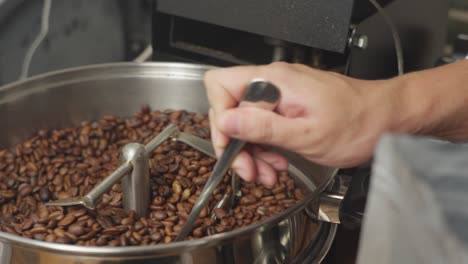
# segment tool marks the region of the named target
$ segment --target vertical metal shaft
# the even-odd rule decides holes
[[[122,179],[123,197],[123,206],[125,210],[131,210],[135,211],[138,217],[146,216],[149,208],[150,196],[149,169],[149,164],[148,155],[145,149],[144,145],[136,143],[128,143],[122,150],[122,157],[123,161],[132,163],[133,167],[131,173]]]

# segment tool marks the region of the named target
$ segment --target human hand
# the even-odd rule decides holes
[[[364,162],[371,158],[373,150],[379,136],[388,129],[391,122],[392,101],[385,97],[390,93],[382,93],[382,87],[375,87],[381,81],[366,81],[354,79],[334,73],[316,70],[303,65],[280,63],[275,63],[265,66],[244,66],[211,70],[204,76],[208,96],[211,106],[210,115],[212,139],[218,157],[227,145],[230,137],[237,138],[255,144],[240,153],[231,166],[240,177],[247,181],[257,180],[267,186],[272,186],[276,181],[276,170],[286,170],[288,161],[278,154],[266,151],[257,144],[262,144],[276,146],[300,154],[308,160],[329,166],[348,167]],[[276,85],[281,91],[281,99],[276,112],[250,107],[236,108],[250,81],[256,78],[266,79]]]

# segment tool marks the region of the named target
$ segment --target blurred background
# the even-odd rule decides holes
[[[98,63],[134,60],[151,42],[151,0],[135,0],[131,1],[117,0],[75,0],[71,1],[52,1],[50,16],[49,32],[36,51],[30,65],[29,75],[33,75],[64,68]],[[20,75],[22,63],[26,52],[31,43],[39,32],[43,1],[9,0],[0,0],[0,85],[17,80]],[[468,0],[450,0],[449,23],[446,47],[443,51],[449,55],[452,51],[452,44],[459,33],[468,33]]]

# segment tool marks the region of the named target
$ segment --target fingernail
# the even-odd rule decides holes
[[[245,169],[241,168],[235,168],[234,170],[238,176],[244,180],[244,181],[248,182],[252,182],[252,179],[249,178],[245,176],[247,172],[246,171]]]
[[[266,188],[271,189],[273,189],[274,185],[275,184],[271,184],[270,182],[263,182],[263,184]]]
[[[216,133],[215,140],[215,142],[214,143],[216,147],[222,149],[226,147],[226,142],[225,144],[223,140],[222,139],[223,135],[218,130],[214,133]]]

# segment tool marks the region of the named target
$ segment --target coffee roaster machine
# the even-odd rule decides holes
[[[401,73],[433,67],[440,58],[445,40],[447,13],[447,2],[435,0],[235,0],[154,0],[152,8],[152,33],[153,63],[121,63],[94,65],[44,74],[0,88],[0,119],[7,123],[0,132],[0,147],[10,147],[39,129],[65,127],[109,113],[127,117],[143,104],[149,104],[155,109],[183,109],[206,114],[208,106],[202,80],[204,72],[214,66],[265,64],[277,61],[300,63],[319,69],[334,71],[358,78],[371,79],[389,78]],[[360,220],[365,212],[366,191],[370,172],[368,165],[338,171],[310,164],[292,154],[290,162],[298,160],[299,170],[292,175],[310,200],[306,199],[290,210],[268,220],[236,231],[219,234],[197,240],[149,246],[112,248],[54,244],[0,232],[0,263],[262,263],[354,263],[360,227]],[[340,210],[319,211],[338,204],[334,201],[339,200]],[[328,191],[345,196],[338,199]],[[349,186],[347,192],[342,192],[340,186]]]
[[[429,0],[377,0],[259,0],[255,1],[243,0],[232,1],[228,0],[156,0],[152,13],[153,61],[178,61],[223,66],[258,64],[266,64],[276,61],[305,64],[315,68],[337,72],[358,78],[369,79],[391,78],[399,74],[433,67],[440,60],[445,42],[448,5],[447,1]],[[353,263],[357,248],[359,232],[359,220],[350,226],[351,215],[347,225],[342,225],[339,229],[333,246],[326,261],[333,263]],[[358,183],[356,189],[366,190],[371,167],[366,164],[357,168],[340,170],[339,174],[351,175]],[[353,207],[353,212],[363,212],[365,205],[365,194],[345,200],[344,206]]]

